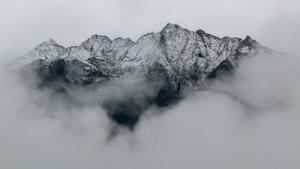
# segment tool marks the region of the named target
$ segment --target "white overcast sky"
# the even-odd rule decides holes
[[[277,50],[288,51],[295,53],[299,51],[298,47],[300,43],[300,23],[299,19],[300,13],[300,0],[0,0],[0,52],[1,56],[15,57],[26,53],[40,43],[51,38],[55,39],[59,43],[66,46],[75,45],[79,44],[93,34],[105,34],[112,38],[119,36],[125,37],[129,37],[135,40],[144,33],[160,31],[165,24],[169,22],[178,24],[191,30],[202,29],[209,33],[221,36],[233,36],[244,37],[248,34],[264,45]]]

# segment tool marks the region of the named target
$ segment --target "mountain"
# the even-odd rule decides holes
[[[184,89],[190,89],[195,90],[209,79],[217,78],[223,74],[228,74],[236,67],[243,58],[263,52],[272,52],[271,50],[261,45],[249,36],[243,39],[234,37],[225,37],[221,38],[207,33],[202,30],[192,31],[183,28],[178,25],[168,23],[160,32],[154,33],[148,33],[142,36],[135,42],[128,38],[121,38],[111,39],[103,35],[94,35],[89,38],[78,46],[64,47],[51,39],[41,44],[27,54],[17,59],[13,64],[14,69],[23,70],[32,70],[37,77],[37,86],[50,88],[56,91],[61,91],[66,92],[71,88],[75,88],[96,89],[119,80],[131,77],[139,77],[147,85],[151,92],[137,89],[127,89],[130,87],[124,87],[124,90],[128,90],[126,96],[119,97],[107,97],[99,102],[107,112],[108,116],[117,124],[133,129],[143,112],[150,106],[154,105],[160,107],[168,106],[180,100],[184,95]]]

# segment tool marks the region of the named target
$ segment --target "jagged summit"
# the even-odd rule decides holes
[[[73,74],[66,77],[69,81],[90,86],[104,78],[99,75],[104,71],[114,72],[112,76],[117,77],[129,71],[146,71],[157,64],[161,65],[170,76],[179,76],[190,81],[192,76],[193,81],[198,83],[204,80],[219,67],[234,67],[238,64],[239,60],[245,56],[256,54],[260,51],[264,51],[269,50],[248,36],[243,39],[239,38],[225,37],[221,38],[207,33],[200,29],[193,31],[183,28],[176,24],[168,23],[160,32],[144,34],[135,42],[128,38],[121,38],[111,39],[104,35],[93,35],[78,46],[64,47],[58,44],[55,40],[51,39],[41,44],[25,55],[16,60],[13,65],[18,68],[29,64],[38,60],[43,61],[46,66],[59,59],[70,63],[72,70],[66,69],[66,74]],[[97,75],[88,78],[84,77],[92,72]],[[74,64],[76,61],[76,70]],[[106,80],[111,78],[109,76]]]
[[[176,24],[171,23],[167,23],[166,25],[162,30],[162,31],[167,30],[171,30],[184,29],[182,27]]]
[[[50,39],[38,45],[35,49],[37,49],[41,48],[45,46],[50,46],[52,45],[57,46],[55,45],[62,46],[60,45],[54,40],[50,38]]]
[[[54,40],[52,39],[48,39],[50,40],[46,41],[46,43],[52,44],[56,44],[58,43]]]
[[[193,31],[183,28],[176,24],[169,23],[159,32],[152,32],[143,35],[135,42],[128,38],[121,38],[111,39],[104,35],[93,35],[78,46],[64,47],[60,45],[51,39],[43,43],[25,55],[16,60],[13,64],[15,68],[31,68],[38,78],[39,86],[51,86],[51,88],[60,91],[68,91],[64,89],[73,86],[87,88],[96,88],[125,77],[134,76],[138,75],[149,85],[153,93],[145,95],[138,93],[134,93],[123,98],[108,98],[101,101],[102,106],[106,109],[109,116],[116,123],[131,127],[137,122],[140,116],[147,107],[154,104],[158,106],[167,106],[179,100],[182,96],[182,91],[186,88],[196,89],[208,79],[217,78],[220,74],[231,72],[239,63],[241,59],[266,51],[271,51],[258,43],[249,36],[243,39],[234,37],[225,37],[221,38],[207,33],[201,29]]]
[[[194,32],[181,27],[176,24],[168,23],[160,32],[156,33],[149,33],[144,35],[135,42],[128,38],[118,38],[111,40],[108,36],[95,34],[82,43],[78,46],[74,46],[66,48],[58,44],[55,40],[51,39],[43,43],[38,46],[33,50],[26,55],[22,56],[17,60],[24,60],[24,65],[29,63],[35,59],[51,60],[59,58],[77,58],[73,56],[65,56],[68,55],[76,55],[76,50],[80,53],[89,53],[89,56],[81,57],[81,58],[85,59],[96,56],[100,57],[104,55],[118,55],[117,59],[124,58],[133,57],[128,55],[128,52],[132,52],[131,48],[135,48],[142,45],[143,50],[137,49],[141,52],[146,52],[146,48],[154,49],[157,47],[161,49],[156,51],[156,53],[160,53],[162,48],[167,47],[169,48],[167,54],[175,55],[171,57],[179,57],[179,52],[182,48],[187,46],[194,42],[195,44],[201,41],[203,44],[207,44],[212,45],[212,43],[219,44],[221,48],[225,41],[226,42],[230,43],[234,41],[242,41],[242,39],[237,38],[233,38],[227,37],[221,38],[211,35],[200,29]],[[243,44],[250,45],[256,43],[249,35],[243,40]],[[201,56],[207,55],[208,51],[202,53]],[[151,55],[151,51],[147,51],[150,53],[144,55]],[[198,44],[198,49],[202,45]]]
[[[94,34],[78,46],[64,47],[58,44],[55,40],[51,39],[41,44],[25,55],[16,60],[13,65],[18,68],[29,64],[38,60],[43,62],[43,65],[49,65],[59,59],[67,62],[70,67],[66,69],[67,80],[73,82],[84,85],[94,85],[96,82],[104,80],[100,74],[104,72],[111,72],[112,77],[120,76],[129,71],[139,71],[144,72],[150,69],[157,64],[161,65],[171,77],[177,76],[198,83],[204,80],[212,73],[226,65],[226,67],[234,67],[238,64],[239,60],[245,56],[251,55],[267,49],[254,40],[249,35],[244,39],[239,38],[225,37],[221,38],[207,33],[200,29],[193,31],[183,28],[176,24],[169,23],[159,32],[155,32],[144,34],[135,42],[128,38],[121,38],[111,39],[104,35]],[[92,72],[97,75],[86,78]],[[105,77],[106,81],[111,77]]]
[[[59,45],[56,41],[50,38],[50,39],[42,43],[36,47],[36,48],[47,45]]]

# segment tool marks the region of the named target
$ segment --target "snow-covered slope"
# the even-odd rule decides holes
[[[47,61],[52,61],[56,59],[58,59],[66,53],[67,49],[64,47],[60,45],[55,41],[53,39],[49,39],[49,40],[39,45],[27,54],[23,56],[18,58],[12,65],[15,68],[19,68],[23,66],[31,63],[39,59]]]
[[[159,33],[149,33],[144,35],[135,42],[129,39],[119,38],[112,40],[106,36],[100,35],[94,35],[89,38],[80,45],[66,48],[58,44],[53,40],[46,41],[25,55],[15,61],[15,67],[21,67],[37,60],[42,60],[49,64],[58,59],[71,62],[75,60],[82,63],[86,68],[86,70],[107,68],[121,71],[146,69],[157,63],[163,66],[170,73],[185,76],[190,73],[193,73],[197,68],[197,78],[202,80],[217,68],[221,63],[225,61],[233,66],[236,65],[241,57],[257,53],[260,50],[268,50],[262,46],[248,36],[244,39],[227,37],[221,38],[206,33],[202,30],[190,31],[175,24],[167,24]]]

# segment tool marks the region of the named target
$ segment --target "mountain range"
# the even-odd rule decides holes
[[[162,107],[167,107],[181,100],[184,96],[185,90],[199,90],[207,82],[215,79],[227,74],[231,74],[239,64],[243,58],[248,57],[262,53],[272,53],[273,51],[263,46],[249,36],[244,38],[230,37],[219,37],[209,34],[202,30],[191,31],[174,24],[169,23],[159,32],[148,33],[142,36],[136,41],[126,38],[121,38],[111,39],[103,35],[94,35],[89,38],[77,46],[65,47],[51,39],[41,44],[25,55],[17,59],[11,64],[14,70],[19,70],[23,76],[34,75],[36,80],[35,83],[39,88],[46,88],[50,89],[54,92],[63,93],[67,95],[69,92],[78,88],[91,91],[96,95],[102,95],[96,102],[103,107],[111,121],[120,126],[124,126],[132,130],[146,110],[151,106]],[[113,93],[107,94],[100,92],[104,87],[116,85],[122,86],[120,91],[115,89]],[[72,100],[75,98],[69,97],[67,98]]]

